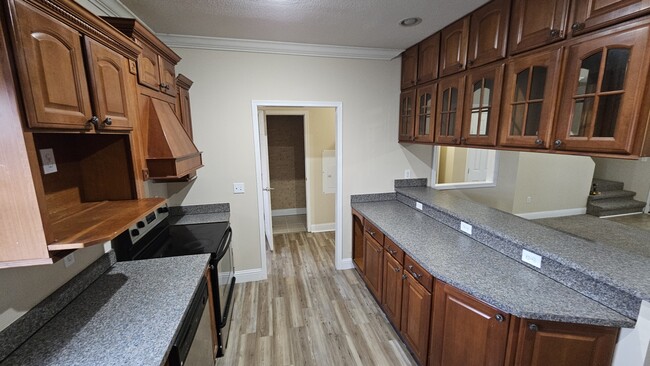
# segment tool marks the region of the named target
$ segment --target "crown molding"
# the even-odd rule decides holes
[[[239,39],[168,34],[157,33],[157,36],[166,44],[170,47],[210,50],[247,52],[308,56],[340,58],[379,60],[391,60],[400,55],[403,50],[397,49],[370,48],[296,43]]]
[[[137,18],[135,14],[123,4],[118,0],[85,0],[104,12],[106,16],[119,17],[133,18]]]

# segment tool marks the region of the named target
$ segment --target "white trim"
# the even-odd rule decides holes
[[[171,47],[208,50],[229,51],[263,53],[308,56],[359,59],[382,60],[386,61],[391,60],[400,55],[403,50],[398,49],[371,48],[297,43],[241,39],[213,37],[185,35],[157,33],[157,36],[166,44]]]
[[[235,271],[234,275],[236,279],[236,283],[242,283],[260,281],[267,280],[267,273],[260,268],[244,270],[239,271]]]
[[[346,258],[342,260],[339,268],[338,266],[337,269],[342,270],[352,269],[354,268],[354,264],[352,258]]]
[[[610,218],[620,217],[637,215],[642,214],[644,213],[641,211],[637,211],[639,212],[634,212],[621,214],[607,215],[603,216],[599,216],[599,218],[605,219]]]
[[[644,213],[649,214],[650,212],[650,192],[649,190],[646,202],[646,205],[643,211]]]
[[[335,265],[336,269],[344,269],[344,264],[342,256],[342,243],[343,177],[343,166],[342,162],[343,152],[343,140],[342,127],[343,125],[342,102],[287,101],[274,101],[252,100],[251,105],[255,154],[257,191],[256,192],[258,199],[258,216],[260,239],[260,254],[262,265],[262,271],[267,274],[267,266],[265,246],[263,207],[263,200],[259,190],[262,186],[261,177],[261,168],[260,145],[258,115],[258,109],[266,107],[285,107],[289,108],[298,107],[333,107],[336,111],[336,141],[335,145],[337,161],[337,188],[335,202]]]
[[[305,176],[305,186],[306,206],[307,210],[306,217],[306,224],[307,228],[310,228],[312,224],[312,212],[314,208],[313,198],[311,190],[311,182],[310,178],[312,174],[310,161],[309,157],[310,151],[310,137],[308,112],[303,115],[303,138],[304,154]]]
[[[286,216],[299,215],[306,214],[307,211],[306,208],[291,208],[287,209],[280,209],[272,210],[272,217],[281,216]]]
[[[127,18],[132,18],[137,19],[141,23],[147,28],[153,32],[142,20],[119,0],[85,0],[104,12],[107,16]]]
[[[308,227],[310,232],[314,233],[315,232],[322,232],[335,231],[336,227],[334,221],[333,223],[317,224],[313,224],[309,226]]]
[[[571,209],[566,209],[558,210],[544,211],[525,213],[519,213],[514,215],[521,217],[525,219],[537,219],[557,217],[570,216],[586,214],[586,208],[575,208]]]

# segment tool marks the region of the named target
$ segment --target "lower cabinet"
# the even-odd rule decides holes
[[[381,298],[382,283],[383,251],[383,245],[379,243],[372,237],[370,233],[366,232],[364,238],[364,272],[367,285],[376,299],[380,300]]]
[[[483,366],[489,366],[504,365],[510,320],[510,315],[502,312],[441,281],[437,281],[435,285],[435,294],[430,348],[429,365],[436,366],[446,365]]]
[[[352,245],[352,252],[353,260],[354,264],[361,274],[363,273],[364,249],[364,228],[363,217],[353,210],[352,213],[352,224],[353,228]]]
[[[427,359],[429,340],[429,330],[431,311],[431,293],[415,279],[414,275],[404,270],[405,279],[402,291],[402,312],[400,332],[404,340],[410,348],[415,358],[420,364],[424,364]]]
[[[387,317],[397,329],[400,329],[402,311],[402,285],[404,280],[402,272],[403,268],[401,263],[386,251],[384,254],[383,279],[383,291],[381,305]]]

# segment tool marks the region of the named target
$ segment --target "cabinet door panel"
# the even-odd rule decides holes
[[[89,71],[93,93],[95,112],[100,121],[100,129],[132,129],[132,123],[129,114],[129,104],[133,99],[130,95],[128,83],[129,68],[128,60],[115,52],[101,45],[93,40],[86,38],[86,46]]]
[[[402,288],[403,281],[402,268],[401,264],[394,258],[390,255],[384,252],[384,274],[383,285],[382,304],[384,311],[388,318],[394,325],[398,329],[400,329],[401,321]]]
[[[572,21],[570,22],[572,34],[576,35],[588,32],[632,17],[637,16],[650,12],[650,0],[573,0]]]
[[[497,132],[499,117],[504,66],[502,63],[496,66],[490,66],[478,69],[474,69],[469,72],[467,78],[466,91],[465,110],[463,113],[463,135],[461,143],[465,144],[473,145],[496,146]]]
[[[611,365],[618,332],[617,328],[600,327],[594,326],[522,319],[519,330],[517,353],[515,364],[520,366],[545,365],[598,366]]]
[[[417,75],[418,73],[417,82],[419,84],[425,83],[436,79],[438,76],[438,68],[440,49],[440,33],[435,33],[435,34],[422,41],[419,45]]]
[[[185,131],[187,132],[191,139],[193,139],[192,123],[191,116],[189,90],[182,88],[177,89],[178,104],[177,113],[178,117],[182,124]]]
[[[539,52],[523,57],[517,57],[509,61],[506,69],[500,127],[500,137],[499,144],[505,146],[540,148],[550,148],[551,132],[558,91],[561,56],[561,48],[544,52]]]
[[[170,62],[159,56],[158,55],[159,61],[159,67],[160,83],[162,84],[160,89],[162,92],[171,96],[176,96],[176,83],[175,66]]]
[[[440,80],[438,84],[438,94],[436,110],[435,127],[435,142],[442,144],[459,144],[462,131],[462,122],[463,106],[465,87],[465,75],[454,76]]]
[[[441,32],[440,67],[440,77],[445,76],[465,70],[467,65],[467,54],[469,31],[469,15],[446,27]]]
[[[160,90],[161,78],[159,72],[160,72],[158,63],[159,59],[155,51],[147,46],[143,45],[141,54],[138,57],[137,64],[138,78],[138,82],[143,85],[158,91]]]
[[[406,278],[403,286],[402,305],[401,334],[410,347],[420,364],[425,364],[427,359],[429,342],[429,331],[431,311],[431,293],[426,290],[423,286],[419,284],[411,274],[405,272]]]
[[[410,142],[414,140],[415,110],[416,90],[410,90],[400,93],[400,109],[399,132],[399,142]]]
[[[364,236],[363,217],[357,214],[353,214],[352,218],[353,220],[353,236],[352,240],[353,250],[353,261],[355,265],[359,272],[363,274],[364,270]]]
[[[471,15],[468,63],[469,67],[477,67],[505,57],[510,8],[510,1],[504,0],[494,0],[475,11]]]
[[[417,71],[418,63],[418,45],[415,45],[405,50],[402,54],[401,73],[401,89],[406,89],[416,85],[417,76],[418,70]]]
[[[415,133],[415,141],[422,142],[434,142],[434,126],[435,110],[437,91],[437,84],[433,83],[422,87],[418,87],[417,91],[416,104]]]
[[[372,293],[379,302],[381,302],[382,279],[383,255],[383,246],[377,243],[373,237],[368,233],[366,231],[364,242],[364,272],[367,284]]]
[[[564,76],[554,148],[581,151],[624,153],[632,153],[634,132],[638,123],[644,84],[640,82],[647,79],[647,67],[644,63],[648,41],[649,25],[620,31],[612,34],[608,32],[601,36],[596,36],[569,47],[568,51],[565,78]]]
[[[511,54],[517,53],[561,40],[565,38],[569,6],[569,0],[548,0],[544,1],[528,0],[515,0],[513,3],[509,46]]]
[[[461,365],[466,366],[500,366],[504,364],[510,318],[510,314],[505,314],[451,286],[440,282],[436,282],[432,329],[430,365],[441,366]]]
[[[16,1],[15,5],[17,29],[15,33],[17,64],[30,127],[43,127],[84,129],[92,115],[90,100],[82,53],[80,34],[72,29],[43,14],[20,1]]]

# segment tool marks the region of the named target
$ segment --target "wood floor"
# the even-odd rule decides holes
[[[310,234],[308,232],[274,235],[275,251],[267,256],[269,265],[269,280],[236,285],[233,317],[228,346],[224,357],[217,360],[217,365],[407,365],[416,364],[403,343],[388,322],[355,270],[335,271],[334,266],[334,232]]]

